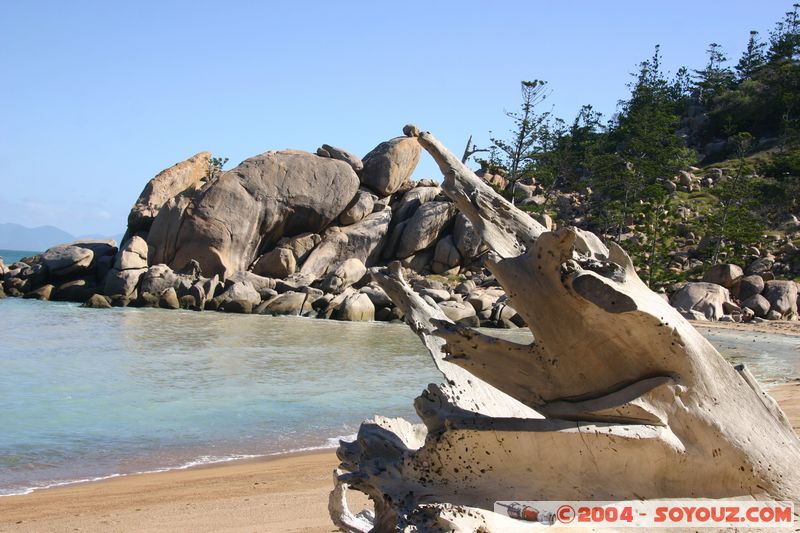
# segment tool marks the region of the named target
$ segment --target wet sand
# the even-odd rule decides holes
[[[160,473],[135,475],[38,491],[27,495],[0,498],[0,531],[26,532],[115,531],[160,532],[164,531],[307,532],[328,532],[336,530],[328,518],[327,499],[332,486],[332,472],[339,462],[331,449],[319,452],[289,455]],[[352,508],[360,509],[369,502],[357,492],[351,500]]]

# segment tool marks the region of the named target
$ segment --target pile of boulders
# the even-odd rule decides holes
[[[676,175],[664,181],[663,185],[668,192],[674,192],[678,191],[687,192],[694,192],[704,188],[710,188],[731,178],[725,174],[722,169],[716,168],[708,168],[702,177],[695,174],[701,170],[695,167],[691,167],[687,170],[682,170]]]
[[[102,292],[102,282],[114,263],[117,252],[116,244],[112,241],[85,240],[56,246],[40,255],[6,266],[0,260],[0,271],[3,277],[3,292],[9,296],[18,296],[43,300],[64,301],[85,301],[96,293]]]
[[[319,317],[347,320],[399,320],[402,315],[370,278],[367,268],[400,260],[409,278],[424,291],[425,297],[460,324],[515,327],[522,322],[481,266],[486,248],[472,226],[432,179],[410,180],[422,152],[416,127],[406,126],[403,136],[381,143],[363,158],[325,143],[314,154],[293,150],[262,153],[225,172],[217,172],[209,152],[202,152],[161,172],[148,182],[129,214],[127,231],[118,250],[115,242],[83,241],[61,245],[7,267],[0,263],[4,292],[11,296],[79,302],[88,307],[134,306]]]
[[[315,153],[292,150],[268,152],[252,157],[229,171],[219,172],[209,152],[202,152],[157,174],[148,182],[129,213],[127,231],[118,250],[115,242],[85,240],[53,247],[42,254],[7,266],[0,261],[1,295],[78,302],[88,307],[135,306],[320,317],[344,320],[400,320],[402,314],[371,280],[367,269],[399,260],[413,286],[454,321],[470,326],[519,327],[523,322],[482,264],[486,248],[472,224],[432,179],[411,180],[422,151],[416,126],[407,125],[402,136],[380,143],[362,159],[343,149],[324,143]],[[671,302],[691,318],[713,320],[794,319],[797,315],[797,284],[774,279],[776,275],[790,274],[800,263],[798,251],[788,240],[779,258],[759,252],[744,270],[734,265],[716,265],[700,283],[688,283],[673,294]],[[502,171],[484,165],[477,175],[498,189],[513,189],[519,205],[549,203],[563,219],[579,224],[592,190],[570,193],[548,192],[532,178],[512,185]],[[673,259],[680,269],[697,267],[697,260],[688,253],[675,252]],[[691,169],[675,178],[689,190],[697,180]],[[726,178],[714,169],[707,171],[704,186]],[[536,217],[549,230],[554,226],[548,215]],[[796,219],[786,224],[800,228]]]
[[[793,280],[776,280],[764,260],[755,260],[745,269],[733,264],[716,264],[703,275],[703,281],[687,283],[673,294],[670,300],[671,305],[680,310],[685,317],[697,320],[715,320],[735,322],[746,322],[752,320],[796,320],[798,316],[800,286]]]
[[[119,253],[111,242],[83,241],[55,247],[42,254],[6,267],[0,260],[0,270],[5,280],[0,290],[5,286],[9,295],[35,299],[81,302],[85,308],[105,308],[129,306],[169,309],[212,310],[236,313],[303,316],[351,321],[400,321],[404,316],[381,288],[372,281],[367,268],[359,258],[348,258],[319,280],[309,285],[298,284],[295,279],[282,280],[259,275],[249,271],[238,272],[223,280],[217,275],[205,278],[197,261],[192,260],[176,272],[163,263],[141,268],[142,257],[136,252],[137,242],[133,237]],[[440,277],[426,276],[407,270],[414,286],[428,303],[439,306],[448,317],[464,326],[512,328],[521,327],[524,323],[494,280],[483,271],[467,271],[461,282]],[[143,269],[135,284],[129,282],[135,271]]]

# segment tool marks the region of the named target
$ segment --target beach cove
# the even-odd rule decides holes
[[[249,316],[145,309],[91,310],[67,303],[55,304],[13,299],[2,302],[0,313],[9,331],[0,382],[3,397],[15,399],[3,415],[1,484],[6,494],[22,494],[42,487],[58,487],[0,499],[0,531],[77,530],[136,530],[215,529],[286,531],[330,531],[326,508],[333,470],[338,462],[330,448],[355,431],[361,421],[378,413],[415,419],[409,401],[430,383],[442,381],[415,335],[403,324],[341,323],[292,317]],[[730,361],[744,362],[779,401],[797,428],[800,383],[800,340],[797,336],[702,327],[702,331]],[[526,330],[504,332],[504,336],[521,341],[530,338]],[[70,483],[104,478],[98,482]]]
[[[6,331],[0,368],[0,393],[5,405],[0,417],[4,429],[0,434],[0,494],[17,494],[74,481],[176,468],[265,455],[336,446],[339,438],[354,434],[360,422],[380,412],[394,416],[414,416],[410,402],[428,383],[441,379],[415,335],[403,325],[370,323],[346,324],[293,317],[240,316],[221,313],[127,309],[93,310],[73,305],[7,299],[0,302],[0,317]]]
[[[333,470],[339,462],[333,451],[317,451],[171,472],[137,475],[40,491],[28,495],[0,498],[0,531],[27,532],[44,531],[133,531],[144,532],[167,531],[249,531],[321,533],[337,531],[328,518],[327,506]],[[800,382],[777,385],[770,391],[789,417],[796,432],[800,427]],[[356,510],[370,505],[365,496],[352,492],[348,496],[351,509]]]

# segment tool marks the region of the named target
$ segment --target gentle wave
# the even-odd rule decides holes
[[[212,456],[204,455],[175,467],[169,467],[126,473],[117,473],[89,478],[57,481],[10,491],[0,490],[0,497],[27,495],[36,491],[84,483],[95,482],[121,477],[125,477],[137,475],[161,473],[230,462],[278,456],[311,451],[338,448],[340,441],[354,441],[357,434],[351,434],[328,438],[323,445],[296,448],[265,454],[238,454],[227,456]]]

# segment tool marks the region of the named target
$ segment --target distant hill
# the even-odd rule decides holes
[[[17,250],[43,251],[55,245],[73,241],[81,238],[104,239],[114,239],[118,243],[122,236],[81,235],[77,237],[61,229],[50,225],[30,228],[15,223],[0,223],[0,249]]]
[[[104,235],[94,233],[90,234],[86,234],[77,236],[73,240],[87,239],[106,240],[114,240],[119,246],[123,237],[122,233],[115,235]]]

